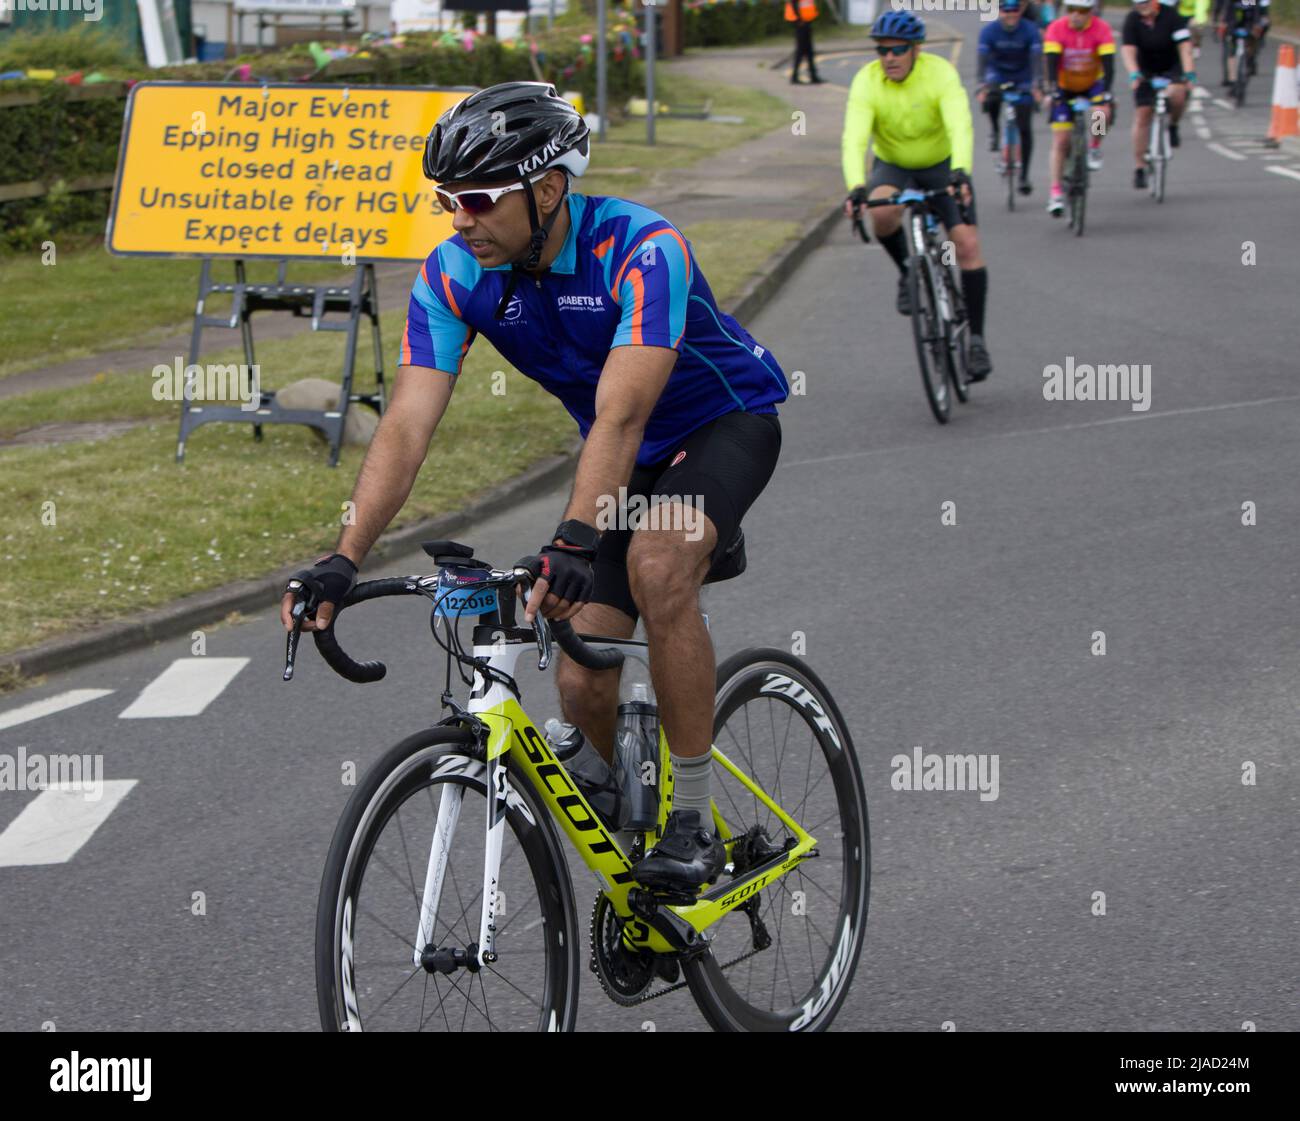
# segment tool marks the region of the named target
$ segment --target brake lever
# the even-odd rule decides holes
[[[540,610],[535,614],[532,624],[538,647],[538,671],[544,670],[549,666],[553,653],[553,647],[551,630]],[[532,587],[533,573],[527,568],[517,567],[512,571],[517,578],[522,579],[526,577],[528,581],[526,587],[529,594]],[[526,593],[522,598],[526,601],[528,597]]]
[[[538,670],[541,671],[546,669],[550,663],[553,653],[552,636],[549,625],[539,610],[534,619],[533,625],[538,645]]]
[[[308,604],[306,599],[296,597],[291,613],[293,625],[287,636],[286,649],[286,662],[282,680],[288,683],[293,677],[296,657],[303,623],[308,611]]]

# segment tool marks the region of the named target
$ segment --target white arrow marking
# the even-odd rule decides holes
[[[71,784],[59,784],[52,786],[27,805],[0,835],[0,867],[59,864],[67,862],[90,839],[138,780],[115,780],[102,782],[102,798],[87,800],[86,791]]]
[[[89,702],[112,693],[112,689],[101,689],[87,688],[68,691],[20,707],[0,714],[0,730],[5,729]]]
[[[199,715],[225,689],[250,659],[243,657],[221,658],[196,656],[177,660],[144,688],[140,695],[118,716],[125,719],[176,717]]]

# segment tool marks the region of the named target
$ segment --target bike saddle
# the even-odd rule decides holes
[[[705,577],[704,583],[708,584],[733,578],[743,573],[747,566],[747,561],[743,531],[739,526],[732,540],[725,550],[716,558]]]

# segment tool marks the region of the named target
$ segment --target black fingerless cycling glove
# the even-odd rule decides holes
[[[294,591],[293,581],[299,582],[308,592],[308,614],[312,616],[321,603],[331,603],[337,606],[355,586],[358,568],[347,556],[335,553],[316,562],[312,567],[294,572],[287,590]]]
[[[540,561],[542,578],[547,580],[549,592],[559,598],[575,603],[584,603],[589,600],[594,584],[594,574],[592,563],[595,557],[595,550],[567,544],[556,545],[552,544],[541,549],[538,555]]]

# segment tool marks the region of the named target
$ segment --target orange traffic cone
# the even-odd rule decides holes
[[[1279,45],[1278,63],[1276,68],[1272,101],[1272,112],[1268,135],[1269,139],[1276,142],[1283,137],[1300,135],[1300,123],[1298,117],[1297,73],[1294,46],[1284,43]]]

